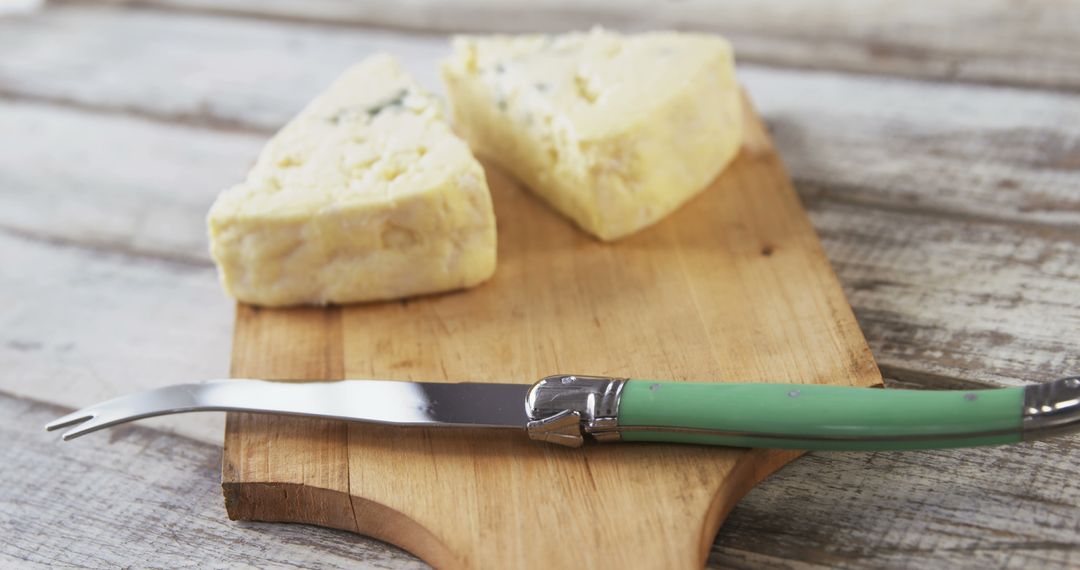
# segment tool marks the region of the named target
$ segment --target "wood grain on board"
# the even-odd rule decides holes
[[[616,244],[602,244],[583,234],[501,173],[488,170],[500,233],[499,270],[491,281],[473,290],[396,302],[316,309],[263,310],[240,306],[237,316],[233,372],[234,376],[306,379],[353,377],[446,381],[504,381],[528,383],[548,374],[564,372],[697,381],[747,380],[872,386],[882,381],[841,289],[761,124],[747,107],[748,132],[742,154],[709,189],[661,224]],[[668,445],[597,445],[574,450],[536,444],[519,432],[413,429],[233,414],[227,423],[222,482],[232,518],[310,522],[374,536],[405,548],[438,567],[701,567],[724,514],[757,482],[797,454],[789,452]]]

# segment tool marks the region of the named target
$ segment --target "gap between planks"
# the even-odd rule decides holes
[[[49,95],[41,93],[27,94],[15,89],[11,89],[0,82],[0,102],[13,103],[29,103],[47,105],[101,115],[125,118],[134,118],[166,125],[183,125],[224,132],[268,135],[274,132],[275,128],[248,124],[241,120],[230,120],[200,112],[166,112],[148,109],[135,105],[119,106],[92,102],[81,99],[76,95]]]

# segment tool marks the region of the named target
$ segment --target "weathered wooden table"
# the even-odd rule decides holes
[[[420,567],[423,563],[393,547],[350,534],[309,527],[229,522],[218,489],[222,417],[161,418],[64,445],[40,426],[66,410],[135,389],[227,374],[233,305],[220,291],[206,250],[203,217],[217,190],[241,177],[266,137],[348,64],[377,49],[397,53],[423,82],[437,89],[434,63],[447,48],[443,31],[582,28],[596,22],[629,29],[668,27],[721,30],[737,45],[742,79],[767,122],[887,379],[896,386],[936,388],[1037,383],[1080,369],[1080,5],[1050,1],[885,2],[685,1],[654,8],[635,2],[533,3],[528,16],[515,13],[525,1],[494,5],[480,0],[422,1],[395,7],[342,0],[296,3],[247,1],[145,0],[55,3],[38,12],[0,16],[0,423],[0,566],[171,567]],[[1080,567],[1080,440],[1074,438],[1012,447],[917,453],[813,453],[795,461],[749,494],[731,514],[714,546],[711,567]]]

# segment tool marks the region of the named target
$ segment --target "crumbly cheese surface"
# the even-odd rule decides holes
[[[483,170],[464,142],[451,132],[436,101],[403,72],[392,57],[377,54],[350,69],[269,141],[245,181],[221,193],[208,215],[212,253],[227,291],[241,301],[266,306],[339,303],[388,299],[473,286],[493,275],[496,252],[495,218]]]
[[[464,36],[454,39],[454,55],[443,64],[443,77],[447,87],[455,125],[475,151],[495,161],[587,231],[605,240],[622,238],[658,221],[703,189],[733,158],[742,142],[741,97],[735,78],[730,45],[719,36],[665,32],[626,36],[596,28],[590,32],[553,36]]]

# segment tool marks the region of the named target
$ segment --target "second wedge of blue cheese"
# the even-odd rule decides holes
[[[392,57],[377,54],[350,69],[270,140],[245,180],[220,194],[208,216],[212,253],[227,291],[241,301],[264,306],[337,303],[390,299],[473,286],[489,278],[495,269],[496,251],[495,219],[485,174],[465,143],[450,131],[437,102],[404,73]]]
[[[554,36],[465,36],[455,39],[454,55],[442,65],[455,125],[475,151],[509,171],[578,225],[605,241],[621,238],[657,222],[702,190],[734,157],[742,142],[742,97],[734,75],[733,56],[729,44],[719,36],[662,32],[627,36],[597,28],[589,32]]]

